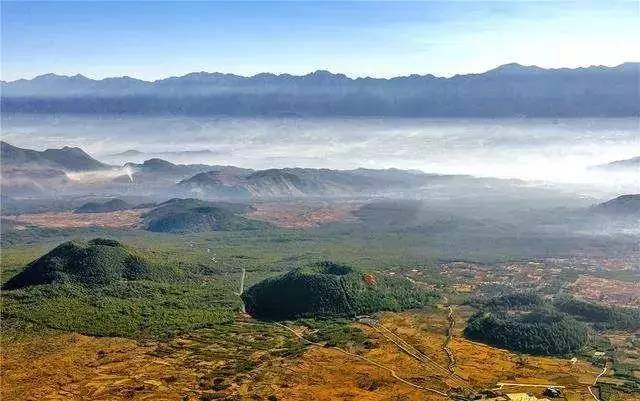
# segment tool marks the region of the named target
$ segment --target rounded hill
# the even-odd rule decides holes
[[[247,312],[256,318],[273,319],[281,319],[318,316],[353,316],[385,310],[400,310],[425,306],[435,298],[434,294],[418,289],[408,280],[360,271],[350,266],[329,262],[323,262],[296,269],[280,276],[266,279],[249,288],[242,296]]]
[[[173,199],[159,205],[149,212],[143,215],[145,226],[147,230],[155,232],[168,232],[172,233],[195,232],[226,230],[252,230],[267,226],[266,223],[248,219],[240,215],[250,209],[249,205],[219,202],[210,202],[193,199]]]
[[[74,213],[104,213],[130,209],[133,207],[121,199],[113,199],[103,203],[93,202],[86,203],[74,211]]]
[[[4,285],[4,289],[14,289],[33,285],[66,282],[71,282],[89,285],[100,285],[122,280],[153,279],[168,273],[167,269],[151,263],[141,252],[110,239],[97,238],[89,241],[71,241],[63,243],[41,257],[28,264],[22,272],[12,278]]]
[[[625,195],[622,195],[618,197],[592,207],[594,212],[606,215],[617,216],[640,216],[640,194],[629,194]]]
[[[502,296],[485,302],[477,313],[470,318],[464,331],[465,336],[473,340],[483,342],[493,346],[519,352],[537,355],[565,355],[573,353],[581,349],[589,342],[589,328],[585,323],[577,320],[573,317],[554,308],[552,304],[532,293],[516,293]]]

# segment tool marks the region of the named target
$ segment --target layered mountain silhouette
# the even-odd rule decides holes
[[[130,149],[123,152],[110,154],[101,156],[103,160],[113,164],[122,164],[128,162],[140,163],[146,160],[154,158],[164,159],[176,162],[199,160],[204,160],[202,161],[213,159],[218,156],[216,152],[207,149],[203,150],[178,151],[156,152],[147,152],[134,149]]]
[[[59,149],[48,149],[41,151],[20,148],[12,145],[6,142],[0,141],[0,154],[3,166],[21,167],[44,168],[56,169],[70,171],[88,171],[108,168],[109,166],[95,159],[78,147],[70,147],[66,146]]]
[[[596,205],[591,210],[596,213],[613,217],[640,217],[640,194],[626,194]]]
[[[80,207],[75,210],[74,209],[74,213],[103,213],[116,211],[125,210],[133,208],[133,206],[122,200],[117,198],[102,203],[98,202],[89,202],[84,204]]]
[[[448,79],[429,75],[412,75],[388,79],[370,78],[350,78],[342,74],[318,71],[302,76],[264,73],[249,77],[227,74],[200,72],[150,82],[126,77],[93,80],[81,75],[67,76],[48,74],[29,80],[2,82],[2,108],[3,112],[58,113],[161,114],[259,116],[266,115],[337,116],[424,116],[471,117],[546,116],[634,116],[639,114],[639,63],[625,63],[615,67],[596,66],[572,69],[547,69],[516,64],[507,64],[481,74],[456,75]]]
[[[177,190],[182,190],[202,195],[216,195],[223,194],[230,197],[263,198],[275,199],[286,198],[328,197],[351,197],[361,195],[373,195],[419,188],[440,177],[415,171],[391,169],[383,170],[362,169],[346,170],[315,169],[305,168],[283,168],[246,172],[235,170],[202,172],[180,182],[176,186]]]
[[[70,183],[67,172],[83,172],[106,169],[111,167],[98,161],[79,148],[66,146],[59,149],[49,149],[41,151],[20,148],[0,140],[0,155],[2,179],[0,184],[3,194],[21,195],[26,194],[35,194],[60,189]]]
[[[636,170],[640,168],[640,155],[629,159],[619,160],[604,164],[596,166],[594,167],[599,170],[616,171],[621,171]]]
[[[120,167],[110,166],[94,159],[79,148],[48,149],[42,152],[19,148],[3,142],[1,166],[3,175],[2,190],[7,196],[44,195],[48,192],[87,193],[108,195],[116,192],[134,195],[151,195],[158,194],[182,197],[197,197],[215,199],[247,200],[252,199],[284,199],[316,197],[320,198],[351,197],[377,195],[415,191],[438,180],[472,180],[472,177],[432,175],[418,171],[391,169],[382,170],[370,169],[339,170],[304,168],[289,168],[258,170],[246,169],[234,166],[195,164],[176,164],[157,158],[147,160],[142,163],[126,163]],[[109,173],[98,179],[70,180],[68,172],[84,172]],[[88,210],[101,210],[103,205],[90,204]],[[122,205],[106,204],[105,208],[118,207],[127,208]]]

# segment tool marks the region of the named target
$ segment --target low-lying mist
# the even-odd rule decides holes
[[[131,117],[59,115],[23,115],[3,115],[3,139],[17,146],[41,149],[68,145],[81,147],[102,161],[117,165],[129,161],[138,162],[155,156],[177,163],[225,164],[258,169],[298,166],[335,169],[368,168],[387,168],[416,169],[431,173],[450,174],[468,174],[476,176],[520,179],[548,185],[560,184],[568,190],[578,192],[612,194],[638,191],[640,180],[637,170],[610,172],[594,169],[593,166],[640,155],[640,133],[638,119],[478,119],[312,118],[247,118]]]

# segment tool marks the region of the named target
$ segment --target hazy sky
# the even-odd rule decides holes
[[[155,79],[198,71],[216,71],[250,75],[261,72],[304,74],[321,68],[354,76],[385,77],[415,73],[448,76],[458,73],[479,72],[510,62],[547,67],[571,67],[593,65],[613,65],[640,59],[640,13],[638,1],[616,2],[612,1],[542,2],[507,1],[495,2],[357,2],[351,3],[329,2],[80,2],[10,2],[2,0],[2,80],[30,78],[43,73],[82,74],[95,78],[126,75],[144,79]]]

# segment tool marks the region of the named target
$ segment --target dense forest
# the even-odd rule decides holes
[[[4,285],[3,289],[11,289],[41,284],[62,283],[77,283],[91,286],[102,285],[124,280],[152,279],[162,277],[175,277],[176,272],[167,267],[150,262],[146,256],[138,250],[111,239],[96,238],[89,241],[68,241],[58,246],[46,254],[27,265],[23,271],[15,276]]]
[[[613,329],[634,330],[640,328],[640,309],[636,308],[627,308],[598,304],[570,297],[560,297],[554,301],[555,307],[561,311],[574,316],[581,320],[592,323],[595,329]]]
[[[468,338],[515,351],[538,355],[565,355],[577,351],[586,345],[588,340],[588,327],[583,323],[577,321],[568,315],[544,309],[537,309],[524,313],[514,313],[512,309],[498,312],[479,312],[470,319],[464,333]]]
[[[266,279],[249,288],[243,295],[247,312],[256,317],[270,319],[280,319],[319,316],[352,316],[384,310],[394,311],[425,306],[435,298],[434,294],[418,289],[408,280],[358,271],[352,267],[331,262],[322,262],[295,269],[281,276]]]
[[[502,295],[482,302],[475,303],[480,310],[470,318],[464,332],[468,338],[515,351],[539,355],[563,355],[572,353],[587,345],[589,328],[586,324],[578,321],[571,316],[555,309],[552,304],[537,294],[530,292],[519,292]]]
[[[590,330],[615,329],[633,330],[640,327],[640,309],[610,306],[582,300],[566,295],[559,296],[554,299],[546,299],[532,292],[520,292],[503,295],[484,301],[477,300],[469,302],[480,310],[470,318],[464,333],[468,338],[515,351],[544,355],[563,355],[575,352],[587,345]]]

